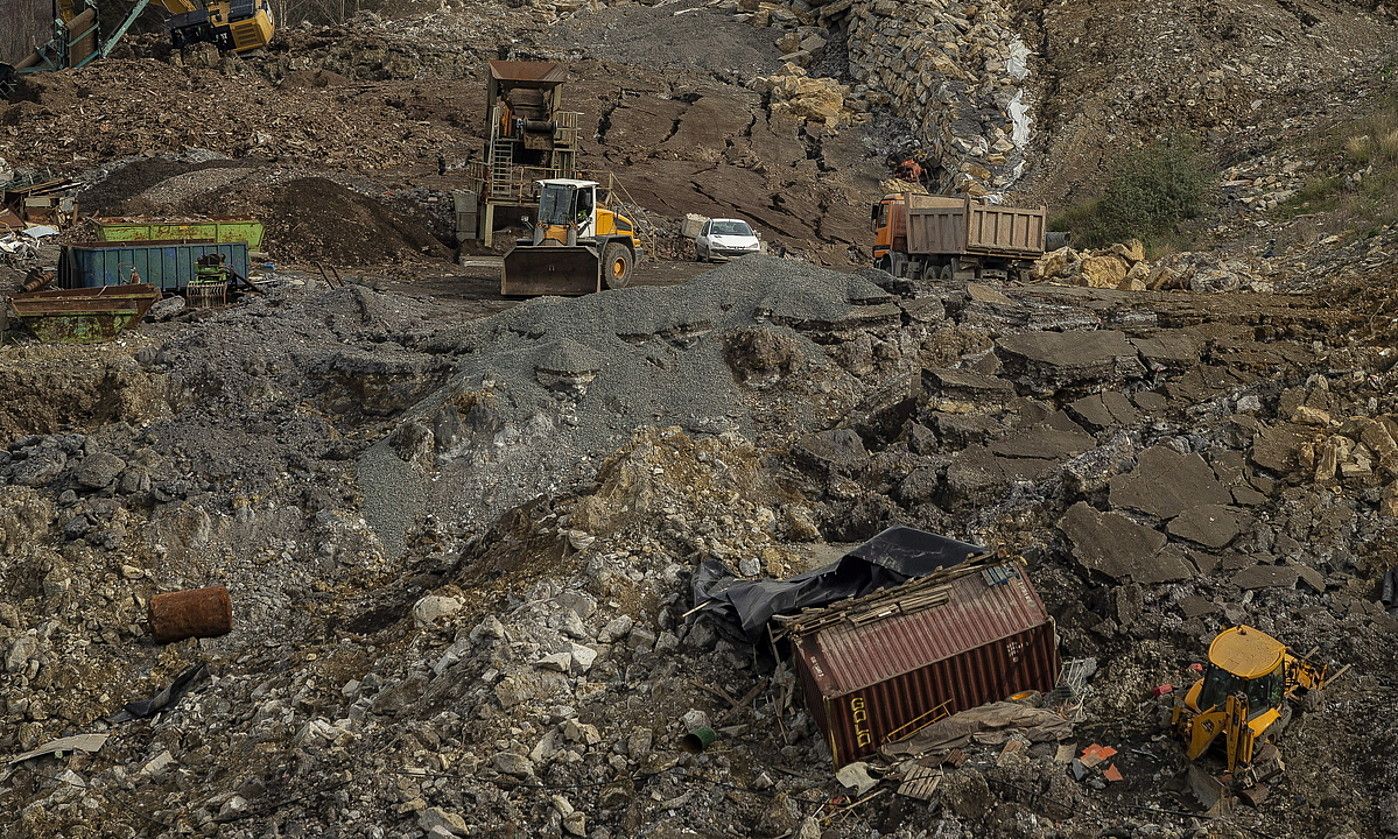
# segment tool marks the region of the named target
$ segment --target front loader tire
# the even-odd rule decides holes
[[[602,278],[605,287],[611,290],[625,288],[629,284],[634,268],[634,256],[629,248],[618,242],[607,243],[603,251]]]

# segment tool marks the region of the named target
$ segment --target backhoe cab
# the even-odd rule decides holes
[[[505,296],[579,295],[602,290],[623,288],[628,285],[641,249],[632,220],[600,205],[597,182],[571,179],[538,180],[539,207],[531,238],[519,240],[504,259],[501,292]]]
[[[1330,675],[1327,667],[1317,665],[1303,657],[1295,656],[1282,642],[1250,626],[1237,626],[1221,632],[1210,645],[1205,673],[1174,706],[1171,717],[1172,725],[1183,740],[1189,760],[1199,760],[1215,743],[1222,743],[1228,773],[1250,767],[1259,744],[1276,737],[1290,718],[1289,700],[1297,700],[1304,692],[1321,690],[1343,671]]]

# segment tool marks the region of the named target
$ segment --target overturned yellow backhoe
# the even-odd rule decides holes
[[[1191,686],[1173,708],[1171,722],[1184,742],[1188,759],[1197,760],[1217,744],[1221,744],[1228,773],[1237,773],[1250,767],[1260,745],[1275,738],[1289,721],[1291,710],[1288,703],[1308,692],[1318,692],[1349,668],[1330,673],[1329,667],[1311,662],[1314,652],[1297,657],[1283,643],[1261,631],[1247,626],[1238,626],[1222,631],[1210,645],[1204,677]]]

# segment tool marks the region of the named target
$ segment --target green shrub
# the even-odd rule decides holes
[[[1051,221],[1051,229],[1072,231],[1075,243],[1085,247],[1099,247],[1137,237],[1149,245],[1176,239],[1180,222],[1199,216],[1214,177],[1206,158],[1194,141],[1167,142],[1155,143],[1123,156],[1110,173],[1108,182],[1101,197],[1068,209]]]
[[[1376,95],[1360,117],[1322,128],[1307,141],[1307,147],[1324,163],[1297,193],[1276,208],[1274,215],[1283,220],[1306,214],[1329,214],[1331,226],[1364,229],[1398,222],[1398,90],[1390,90]]]

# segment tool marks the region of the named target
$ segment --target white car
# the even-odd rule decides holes
[[[695,241],[696,259],[700,262],[729,259],[760,252],[760,238],[745,221],[738,219],[712,219],[704,223]]]

